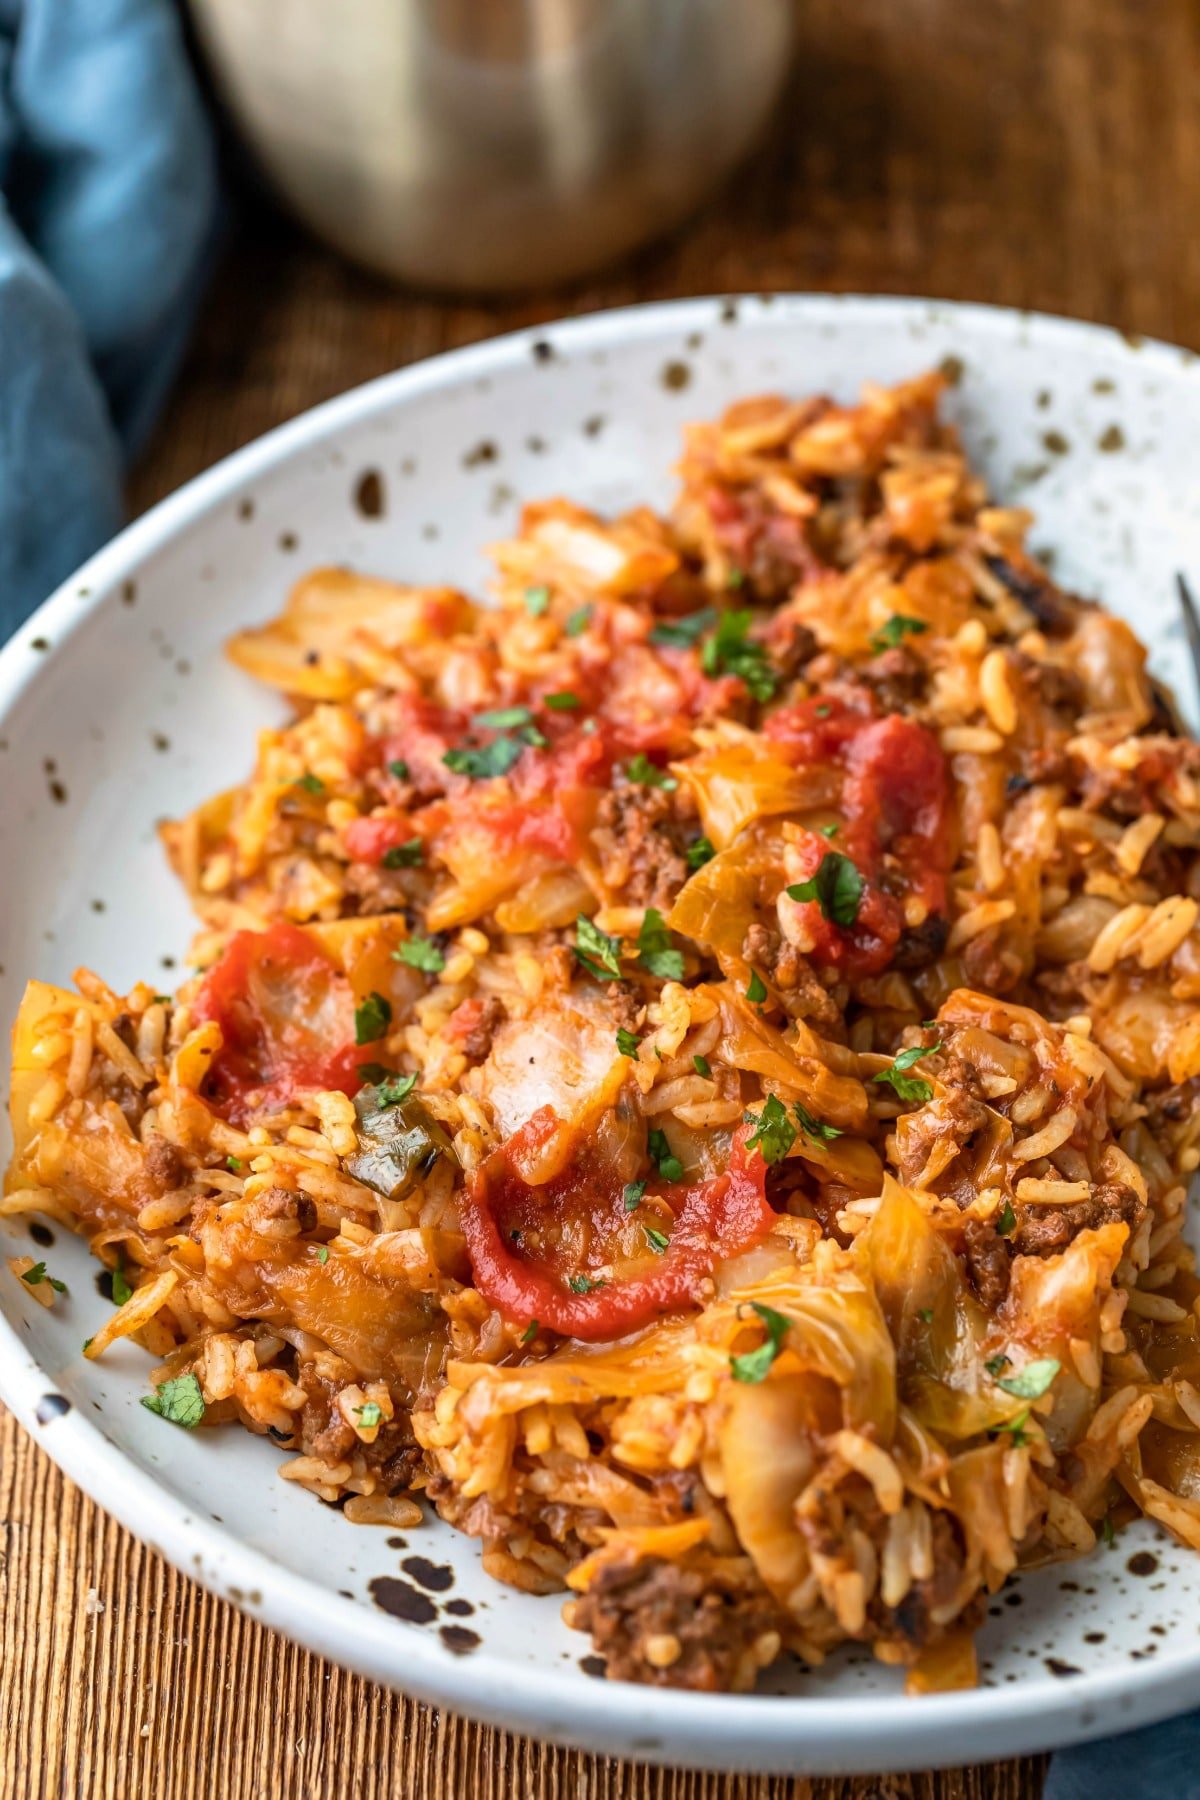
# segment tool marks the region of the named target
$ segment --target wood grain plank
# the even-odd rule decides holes
[[[825,289],[930,294],[1065,312],[1200,345],[1200,239],[1188,226],[1200,213],[1200,10],[1184,0],[807,0],[799,6],[800,54],[778,122],[759,154],[683,232],[573,290],[490,304],[400,293],[339,262],[265,210],[249,211],[216,276],[180,386],[130,489],[136,512],[245,441],[347,387],[442,349],[556,316],[635,300],[723,290]],[[1035,1800],[1044,1759],[932,1774],[808,1782],[653,1770],[540,1746],[408,1702],[296,1649],[177,1575],[92,1506],[0,1411],[0,1800],[344,1800],[757,1800]]]

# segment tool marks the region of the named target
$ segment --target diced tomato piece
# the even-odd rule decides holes
[[[727,1172],[693,1185],[652,1180],[651,1190],[666,1201],[674,1217],[662,1255],[650,1248],[643,1226],[626,1211],[621,1187],[584,1146],[568,1169],[546,1184],[531,1188],[518,1174],[525,1156],[560,1128],[551,1108],[542,1108],[468,1180],[460,1199],[461,1220],[476,1287],[507,1319],[526,1325],[533,1321],[561,1334],[589,1341],[607,1340],[638,1329],[664,1313],[691,1305],[717,1260],[747,1248],[767,1232],[776,1216],[765,1197],[765,1167],[758,1151],[744,1150],[748,1127],[738,1128]]]
[[[289,922],[277,922],[264,932],[236,932],[220,959],[208,970],[192,1008],[194,1021],[218,1023],[224,1041],[202,1090],[212,1107],[238,1124],[259,1107],[285,1104],[297,1089],[336,1089],[352,1095],[362,1084],[357,1065],[370,1054],[355,1044],[355,1003],[350,983],[308,934]]]
[[[373,816],[355,819],[346,826],[342,834],[342,841],[351,861],[379,865],[388,851],[412,840],[415,834],[411,820],[395,817]]]

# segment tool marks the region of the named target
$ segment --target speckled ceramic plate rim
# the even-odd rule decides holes
[[[0,1397],[64,1472],[138,1538],[204,1586],[316,1652],[425,1700],[549,1740],[607,1753],[685,1765],[812,1773],[924,1767],[1013,1755],[1152,1722],[1193,1705],[1200,1690],[1200,1650],[1081,1676],[1070,1682],[1034,1677],[1015,1686],[923,1697],[804,1698],[691,1694],[588,1680],[577,1673],[540,1668],[518,1672],[492,1649],[461,1660],[432,1640],[292,1572],[191,1511],[75,1409],[39,1420],[38,1407],[53,1382],[0,1311]],[[444,385],[480,378],[529,358],[533,343],[546,340],[563,352],[611,350],[641,338],[700,330],[718,321],[724,298],[712,297],[613,310],[525,330],[444,354],[368,383],[279,427],[202,474],[122,532],[58,590],[0,651],[0,725],[53,656],[29,655],[37,638],[60,646],[101,606],[114,603],[113,587],[174,536],[263,475],[342,429]],[[1140,371],[1151,361],[1175,378],[1197,360],[1187,351],[1066,319],[975,305],[891,297],[780,295],[764,299],[734,297],[745,324],[770,304],[773,319],[846,321],[857,308],[904,329],[934,321],[961,332],[964,349],[997,338],[1043,352],[1085,344],[1121,365],[1136,352]]]

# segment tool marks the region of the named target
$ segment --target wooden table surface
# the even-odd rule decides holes
[[[440,350],[519,325],[633,300],[726,290],[825,289],[931,294],[1070,313],[1198,346],[1200,312],[1200,9],[1184,0],[803,0],[799,65],[768,145],[687,230],[585,287],[494,305],[401,294],[343,265],[288,226],[264,214],[248,213],[214,282],[182,380],[131,488],[136,511],[276,423],[362,380]],[[1040,1793],[1044,1759],[927,1775],[800,1782],[654,1771],[540,1747],[407,1702],[297,1650],[174,1573],[84,1499],[0,1410],[0,1800],[95,1796],[435,1800],[742,1800],[989,1797],[1028,1800]]]

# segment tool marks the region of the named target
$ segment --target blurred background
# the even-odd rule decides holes
[[[1185,222],[1200,214],[1200,10],[1189,0],[685,0],[225,0],[192,0],[192,39],[221,119],[222,164],[234,211],[179,385],[131,484],[139,508],[269,426],[355,383],[446,347],[555,316],[635,301],[714,291],[806,289],[924,294],[1065,312],[1189,344],[1199,340],[1200,242]]]

